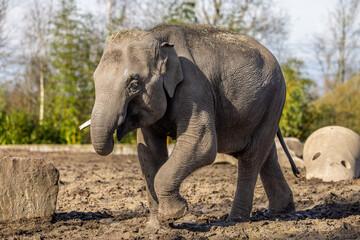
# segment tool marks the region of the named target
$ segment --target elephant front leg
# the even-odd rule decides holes
[[[190,127],[182,134],[178,137],[177,142],[169,159],[159,170],[155,178],[155,189],[159,204],[159,220],[164,221],[176,220],[182,217],[186,214],[188,207],[185,199],[180,196],[179,191],[180,186],[183,180],[194,171],[199,168],[210,164],[215,160],[217,149],[216,135],[215,134],[214,128],[211,124],[207,125]]]
[[[142,128],[137,131],[138,155],[141,167],[145,180],[146,185],[148,202],[149,206],[150,214],[148,221],[148,225],[154,228],[158,228],[160,227],[158,219],[158,200],[157,196],[155,192],[154,184],[154,180],[155,176],[160,168],[168,158],[168,154],[165,136],[160,136],[152,132],[150,129]]]

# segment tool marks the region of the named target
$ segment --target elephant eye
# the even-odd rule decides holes
[[[139,92],[139,84],[138,80],[134,80],[132,81],[131,81],[128,88],[130,93],[132,93],[132,94],[137,92],[138,90]]]

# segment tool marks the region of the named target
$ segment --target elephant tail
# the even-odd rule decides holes
[[[292,158],[284,141],[282,134],[280,130],[280,128],[278,128],[277,135],[279,139],[281,145],[284,150],[284,151],[288,158],[292,169],[293,174],[297,177],[300,177],[300,173],[295,164]]]

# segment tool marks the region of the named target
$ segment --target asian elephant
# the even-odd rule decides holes
[[[150,212],[149,225],[158,226],[159,220],[166,221],[177,219],[185,215],[188,208],[186,200],[179,195],[179,188],[183,180],[196,169],[213,163],[217,152],[226,153],[238,159],[238,176],[236,192],[228,221],[248,221],[251,211],[255,184],[259,172],[269,201],[270,210],[276,212],[289,212],[295,209],[292,192],[284,178],[278,163],[274,138],[276,134],[282,139],[278,126],[285,100],[286,88],[281,70],[276,59],[265,47],[249,37],[233,33],[217,27],[202,25],[161,25],[149,30],[126,30],[117,32],[106,41],[103,55],[94,75],[96,97],[91,118],[91,137],[94,149],[99,155],[106,155],[112,152],[114,145],[113,135],[116,130],[117,140],[122,139],[127,132],[140,128],[137,134],[139,160],[146,182]],[[167,144],[167,136],[177,140],[173,152],[168,157]]]

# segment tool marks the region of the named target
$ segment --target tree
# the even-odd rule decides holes
[[[339,85],[330,92],[326,94],[312,104],[315,110],[312,119],[310,126],[310,130],[313,131],[317,130],[319,128],[331,125],[337,125],[346,127],[351,129],[360,134],[360,74],[358,73],[342,84]]]
[[[202,0],[199,14],[199,18],[204,23],[210,24],[226,28],[232,31],[250,36],[256,39],[266,45],[274,48],[278,48],[283,43],[287,36],[287,23],[288,17],[283,13],[275,10],[273,0],[243,0],[239,1],[235,0]]]
[[[339,0],[333,10],[329,12],[329,18],[327,24],[328,28],[326,33],[318,34],[314,36],[314,55],[320,66],[324,77],[325,87],[326,93],[333,89],[337,85],[343,83],[345,79],[359,71],[360,67],[359,65],[354,67],[354,63],[360,60],[358,56],[360,44],[359,43],[360,32],[359,9],[360,0]]]
[[[8,0],[0,0],[0,68],[3,68],[5,64],[5,60],[8,56],[8,54],[5,48],[7,37],[5,29],[5,24],[6,16],[8,5]]]
[[[8,0],[0,0],[0,67],[1,73],[3,69],[5,64],[5,59],[7,58],[8,54],[5,49],[6,40],[5,25],[6,14],[8,5]],[[0,85],[0,112],[4,111],[7,104],[6,103],[6,96],[5,83],[1,82]],[[0,77],[3,78],[2,74],[0,74]]]
[[[164,9],[163,18],[163,22],[180,24],[187,23],[193,23],[208,24],[225,28],[238,33],[247,35],[256,39],[274,50],[279,50],[282,46],[287,36],[287,16],[281,12],[274,9],[274,0],[185,0],[179,1],[167,0],[163,0],[162,3]]]
[[[133,4],[134,1],[122,0],[106,0],[106,25],[107,35],[108,37],[112,35],[113,31],[119,29],[117,28],[121,27],[125,19],[125,18],[129,5]]]
[[[188,0],[178,1],[175,0],[171,1],[163,1],[164,6],[168,5],[168,11],[163,18],[164,22],[172,24],[179,24],[194,23],[198,23],[198,22],[195,9],[196,5],[196,1],[192,0]]]
[[[303,62],[295,59],[290,59],[287,63],[282,66],[282,70],[285,80],[287,87],[286,99],[284,108],[282,116],[280,122],[280,128],[284,136],[293,136],[301,139],[305,139],[309,135],[308,126],[310,120],[311,122],[312,111],[310,107],[312,99],[312,96],[310,91],[312,86],[315,84],[310,80],[302,77]]]
[[[0,111],[1,113],[6,111],[5,110],[5,109],[7,105],[6,96],[6,90],[1,84],[0,86]]]
[[[7,10],[8,4],[8,0],[0,0],[0,48],[3,48],[4,46],[5,40],[6,38],[5,33],[5,23]]]
[[[30,95],[34,92],[37,92],[37,96],[38,101],[33,100],[33,96],[28,99],[31,101],[38,102],[39,106],[39,123],[41,126],[44,119],[45,93],[44,94],[46,77],[49,69],[47,62],[48,62],[49,41],[51,30],[50,25],[53,15],[53,1],[46,1],[32,0],[32,3],[25,17],[26,22],[28,23],[25,31],[24,42],[29,48],[31,52],[28,52],[24,55],[30,55],[30,57],[25,57],[26,61],[24,80],[30,86],[26,89],[30,92],[26,95]]]
[[[54,19],[54,32],[52,38],[50,55],[52,74],[47,85],[49,102],[48,109],[52,110],[46,112],[48,120],[52,122],[55,128],[60,129],[61,138],[60,142],[71,144],[74,143],[79,143],[83,141],[81,134],[78,129],[79,124],[90,118],[91,111],[94,99],[94,87],[92,75],[100,56],[99,36],[96,35],[92,29],[94,25],[91,15],[80,15],[77,10],[74,0],[61,0],[60,8],[56,13]]]
[[[276,9],[274,0],[177,0],[145,0],[141,1],[117,0],[106,0],[107,12],[106,16],[107,22],[108,36],[114,29],[125,28],[136,28],[147,29],[161,23],[172,23],[179,24],[190,23],[209,24],[229,29],[233,31],[253,37],[275,51],[279,51],[283,45],[287,37],[287,26],[288,18],[286,14]]]

